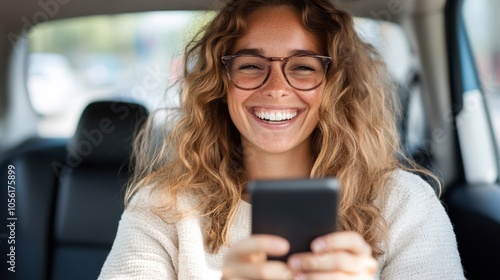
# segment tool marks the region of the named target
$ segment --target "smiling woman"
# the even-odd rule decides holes
[[[356,34],[352,17],[326,0],[297,1],[291,0],[230,0],[188,47],[185,58],[180,119],[152,158],[144,156],[150,151],[153,125],[143,130],[135,148],[136,172],[127,192],[127,208],[123,214],[114,244],[101,272],[100,279],[346,279],[464,279],[451,224],[432,188],[411,171],[432,175],[413,164],[401,151],[395,121],[396,112],[395,97],[387,82],[387,75],[380,57],[373,47],[363,42]],[[289,243],[278,236],[250,235],[250,205],[245,195],[248,181],[258,179],[321,178],[335,176],[341,183],[338,232],[319,237],[311,243],[311,251],[292,255],[286,263],[268,260],[267,256],[286,255]]]

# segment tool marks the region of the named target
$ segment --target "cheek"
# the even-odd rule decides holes
[[[235,120],[235,114],[237,106],[236,100],[235,99],[233,95],[229,94],[228,93],[226,100],[227,98],[227,105],[229,113],[229,114],[234,124]]]
[[[239,117],[243,112],[240,111],[244,109],[244,108],[243,104],[247,97],[244,92],[238,91],[240,90],[233,88],[235,87],[231,87],[228,91],[227,95],[226,96],[227,104],[230,116],[233,121],[233,123],[237,123]]]
[[[317,90],[308,94],[304,94],[302,97],[302,100],[309,105],[310,109],[314,110],[318,110],[322,101],[322,99],[323,89],[321,88]]]
[[[234,108],[238,102],[238,96],[234,89],[230,88],[229,87],[226,97],[226,99],[230,113],[232,111],[234,111]]]
[[[309,94],[302,96],[302,100],[307,103],[309,107],[310,121],[313,123],[317,124],[320,118],[319,114],[320,108],[320,106],[322,102],[322,97],[323,91],[324,90],[320,89],[319,90]]]
[[[227,93],[226,98],[227,102],[230,103],[239,105],[239,107],[250,98],[254,92],[255,91],[243,90],[239,89],[233,86],[230,86]]]

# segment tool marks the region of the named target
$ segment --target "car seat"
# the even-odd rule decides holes
[[[83,112],[75,133],[69,141],[48,139],[36,139],[27,141],[2,161],[0,178],[6,183],[8,165],[14,166],[16,175],[15,236],[15,274],[2,268],[1,279],[96,279],[113,242],[123,206],[124,187],[128,176],[130,155],[134,132],[143,124],[147,117],[147,111],[142,105],[131,103],[104,101],[90,104]],[[6,239],[2,238],[1,262],[5,264],[9,259],[10,245],[6,246]],[[2,191],[0,198],[6,201],[7,191]],[[7,211],[3,211],[2,221],[6,220]]]

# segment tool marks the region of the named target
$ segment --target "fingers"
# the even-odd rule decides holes
[[[276,256],[285,255],[289,250],[289,243],[281,237],[269,235],[256,235],[233,246],[227,254],[223,270],[223,279],[310,279],[314,280],[329,279],[373,279],[377,268],[377,263],[372,255],[371,248],[359,233],[352,232],[339,232],[326,235],[315,239],[311,245],[312,252],[293,254],[286,263],[267,260],[267,255]]]
[[[281,256],[286,254],[289,250],[289,243],[281,237],[269,235],[255,235],[250,238],[242,241],[233,246],[226,255],[223,270],[223,279],[293,279],[293,275],[291,270],[285,263],[277,261],[267,261],[267,255],[276,256]]]
[[[371,256],[372,252],[370,245],[366,242],[360,234],[353,232],[337,232],[320,237],[314,240],[311,245],[312,252],[319,253],[333,251],[337,251],[341,250],[350,252],[353,254],[357,254],[367,256]]]
[[[297,280],[372,280],[374,279],[372,275],[364,274],[365,275],[355,274],[348,274],[340,272],[336,272],[332,273],[319,273],[299,274],[297,275],[292,279]]]
[[[289,280],[293,279],[293,273],[285,263],[278,261],[269,261],[264,263],[236,263],[224,269],[223,274],[226,279],[264,279]]]
[[[288,264],[295,274],[295,279],[372,279],[377,269],[377,262],[372,256],[372,251],[370,246],[363,238],[360,234],[353,232],[339,232],[326,235],[318,238],[314,240],[311,246],[313,252],[301,253],[292,255],[288,260]]]
[[[226,260],[229,262],[234,261],[238,262],[243,261],[252,262],[265,261],[267,257],[266,255],[275,256],[281,256],[286,254],[289,250],[289,244],[287,240],[283,238],[277,236],[269,235],[255,235],[248,239],[238,243],[230,250],[226,256]]]
[[[371,274],[376,273],[377,263],[373,258],[356,255],[346,252],[335,252],[337,253],[314,254],[308,253],[294,254],[288,261],[289,266],[295,271],[310,272],[341,272],[349,274],[366,273]]]

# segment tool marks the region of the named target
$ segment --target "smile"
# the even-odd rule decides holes
[[[268,110],[260,109],[258,110],[254,110],[254,113],[256,117],[264,121],[269,122],[282,122],[290,120],[297,116],[297,110],[295,109],[279,110]]]

